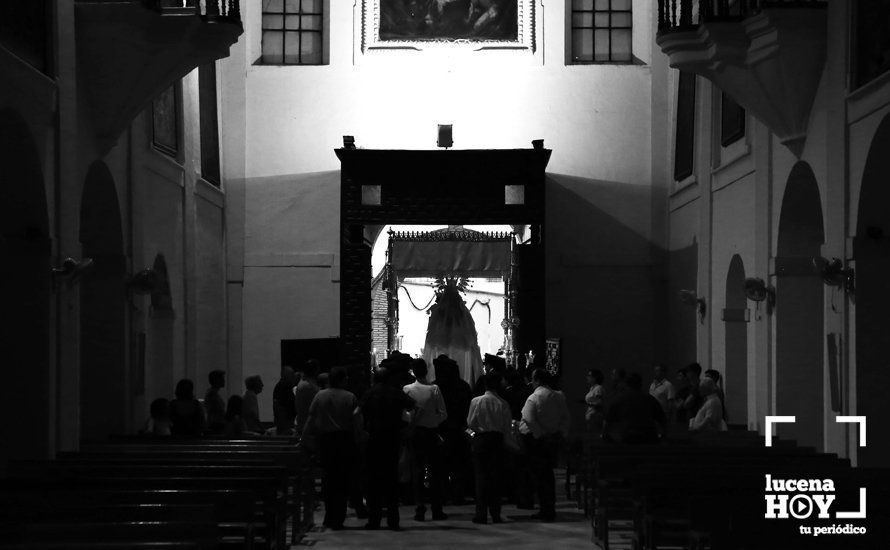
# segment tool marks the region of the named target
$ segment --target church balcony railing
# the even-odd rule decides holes
[[[765,8],[773,7],[788,8],[801,8],[826,7],[826,0],[658,0],[658,33],[695,30],[700,24],[715,22],[738,22],[761,13]]]
[[[798,157],[802,155],[806,139],[809,117],[824,67],[826,44],[827,2],[823,0],[659,0],[657,44],[669,58],[671,67],[696,74],[710,81],[769,128],[788,149]]]
[[[210,22],[241,22],[240,0],[207,0],[203,2],[199,0],[144,0],[147,6],[162,15],[169,16],[183,15],[184,16],[197,15]]]

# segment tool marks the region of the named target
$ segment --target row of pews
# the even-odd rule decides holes
[[[11,461],[5,479],[0,480],[0,550],[9,549],[185,549],[201,550],[238,548],[279,550],[297,543],[313,524],[316,473],[308,456],[290,439],[139,438],[122,436],[105,442],[84,444],[78,452],[60,453],[55,460]]]
[[[798,446],[793,442],[774,438],[772,447],[765,447],[763,437],[754,432],[734,430],[728,432],[705,434],[673,434],[657,445],[609,445],[593,439],[585,441],[574,479],[574,497],[591,521],[592,541],[604,550],[624,549],[647,550],[670,548],[701,550],[776,550],[829,548],[834,549],[886,549],[887,521],[890,517],[890,470],[852,468],[848,459]],[[819,519],[817,507],[808,518],[766,519],[766,474],[773,479],[831,479],[835,489],[828,519]],[[856,535],[825,535],[818,537],[801,533],[800,526],[817,527],[848,525],[867,528],[867,533]],[[867,519],[836,519],[835,511],[859,511],[860,486],[868,489]],[[810,512],[803,501],[795,510],[800,516]],[[801,493],[785,491],[789,498]]]

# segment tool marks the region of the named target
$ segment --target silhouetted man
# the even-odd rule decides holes
[[[476,512],[472,522],[482,524],[487,523],[487,513],[490,513],[493,523],[501,523],[501,475],[504,465],[504,443],[506,438],[512,436],[512,420],[509,405],[496,394],[502,385],[502,378],[500,373],[493,371],[485,375],[484,382],[486,391],[482,396],[476,397],[471,401],[467,418],[467,428],[473,432],[471,447],[475,474]]]
[[[318,392],[310,405],[308,418],[303,435],[313,435],[317,438],[322,466],[324,471],[323,486],[325,509],[324,525],[335,530],[342,529],[345,518],[351,478],[350,468],[354,463],[356,451],[355,438],[355,416],[357,412],[357,401],[355,395],[344,388],[347,378],[347,370],[342,367],[336,367],[331,370],[329,379],[330,387]]]
[[[302,433],[308,417],[309,407],[316,394],[320,391],[316,378],[318,374],[319,364],[317,360],[311,359],[306,362],[303,369],[301,379],[295,388],[294,392],[295,414],[295,428],[297,435]]]
[[[242,417],[246,425],[247,430],[254,433],[263,434],[264,429],[260,421],[260,416],[258,402],[258,394],[262,392],[264,385],[259,375],[254,375],[246,378],[245,383],[246,389],[243,395],[242,413]]]
[[[400,432],[404,422],[402,418],[403,412],[414,409],[416,403],[404,391],[393,385],[391,373],[385,368],[379,368],[375,375],[374,385],[365,395],[360,406],[365,428],[369,435],[366,453],[368,465],[368,522],[365,529],[379,529],[384,505],[387,510],[387,525],[389,529],[399,530],[398,487],[398,465],[400,446]]]
[[[207,432],[215,434],[222,433],[225,427],[226,419],[226,406],[225,402],[220,394],[220,390],[225,386],[225,371],[219,370],[212,370],[208,376],[208,381],[210,385],[205,394],[204,403],[207,419]]]
[[[545,521],[555,521],[555,482],[554,471],[560,439],[568,433],[569,423],[569,414],[564,395],[552,389],[549,384],[549,374],[542,369],[534,369],[532,377],[533,393],[529,396],[522,410],[522,419],[519,430],[525,435],[530,470],[536,486],[540,504],[540,512],[531,518]]]
[[[653,370],[653,380],[649,387],[649,394],[657,400],[662,408],[667,418],[672,416],[673,407],[672,403],[675,398],[675,393],[673,385],[670,381],[666,379],[666,368],[660,364],[656,364]]]
[[[443,468],[441,444],[437,428],[447,417],[445,402],[438,386],[428,383],[426,379],[428,370],[424,359],[416,359],[411,362],[411,369],[416,381],[403,387],[403,391],[416,402],[413,421],[413,432],[409,440],[409,445],[412,451],[412,482],[415,501],[415,521],[424,521],[426,509],[424,502],[424,475],[427,465],[430,471],[430,499],[433,520],[446,520],[447,516],[442,509],[442,482]]]
[[[296,410],[295,403],[294,388],[297,383],[297,377],[295,372],[291,366],[283,366],[281,377],[273,390],[273,413],[276,430],[277,435],[289,435],[293,433]]]
[[[610,406],[606,415],[604,430],[604,438],[615,442],[629,444],[637,444],[658,443],[660,436],[666,431],[666,417],[658,401],[652,396],[642,391],[642,380],[639,374],[633,373],[626,378],[625,390]]]

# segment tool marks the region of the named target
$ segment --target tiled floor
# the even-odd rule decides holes
[[[478,525],[471,522],[474,512],[472,505],[446,507],[445,511],[450,517],[445,521],[430,521],[428,512],[426,522],[413,521],[413,507],[403,506],[400,511],[402,531],[394,532],[384,529],[377,531],[366,531],[361,528],[366,521],[357,519],[350,509],[345,531],[333,531],[320,527],[306,536],[299,546],[314,546],[322,550],[346,548],[379,549],[403,549],[418,550],[448,548],[461,549],[488,547],[492,550],[506,548],[511,550],[540,549],[554,550],[573,549],[595,550],[599,547],[591,543],[591,529],[589,521],[573,502],[565,501],[564,494],[558,495],[557,510],[557,522],[545,523],[528,519],[534,511],[518,509],[511,505],[505,505],[502,511],[505,523]],[[316,521],[323,519],[323,509],[316,512]]]

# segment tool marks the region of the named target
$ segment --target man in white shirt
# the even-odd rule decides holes
[[[428,464],[430,471],[430,500],[433,520],[446,520],[447,516],[442,509],[442,497],[443,471],[441,441],[437,428],[447,417],[444,399],[437,385],[427,382],[428,367],[423,359],[414,359],[411,363],[411,369],[416,381],[403,387],[403,391],[416,402],[413,418],[413,432],[408,441],[409,446],[413,452],[412,467],[412,483],[415,501],[415,521],[424,521],[425,512],[423,484],[425,468]]]
[[[323,488],[325,507],[325,515],[323,523],[326,527],[336,530],[342,529],[346,516],[347,503],[350,489],[351,468],[354,464],[357,451],[355,444],[355,428],[358,403],[355,395],[345,389],[347,381],[347,370],[343,367],[335,367],[331,370],[329,378],[331,387],[318,392],[310,403],[307,421],[302,436],[311,435],[317,438],[323,470]]]
[[[653,380],[649,388],[649,394],[657,400],[661,406],[667,419],[672,418],[672,403],[675,396],[674,388],[671,382],[666,379],[666,368],[660,364],[654,366]]]
[[[556,463],[556,453],[561,438],[567,435],[569,427],[569,414],[564,395],[550,388],[549,383],[550,375],[542,369],[535,369],[532,377],[533,393],[528,398],[522,410],[522,419],[519,431],[525,435],[530,469],[535,482],[540,504],[540,512],[531,518],[546,521],[555,521],[555,485],[554,470]]]
[[[486,393],[471,400],[467,421],[468,429],[473,433],[471,446],[475,475],[476,513],[472,521],[479,524],[487,524],[487,512],[491,514],[493,523],[501,523],[501,472],[504,466],[504,439],[512,436],[512,420],[509,405],[496,394],[502,384],[502,377],[499,372],[493,371],[486,374],[483,379]]]

